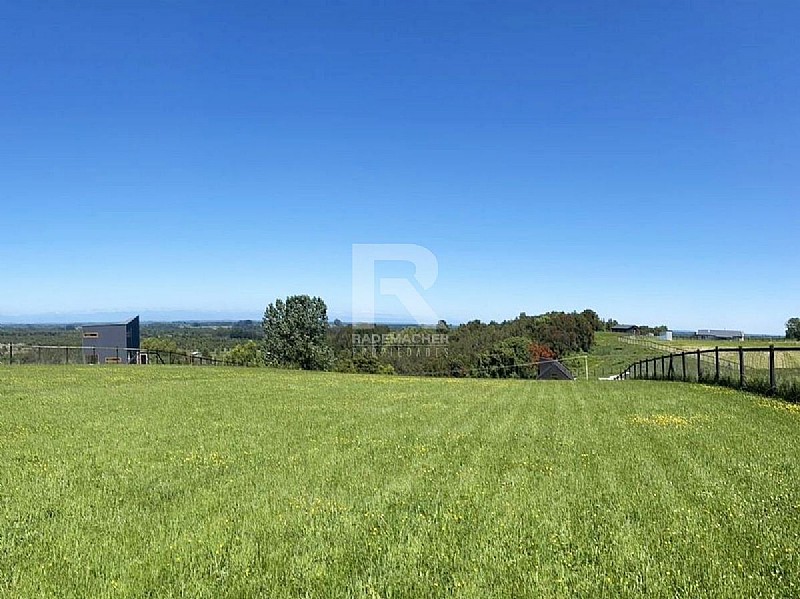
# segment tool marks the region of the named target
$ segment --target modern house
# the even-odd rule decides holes
[[[629,335],[637,335],[639,332],[639,327],[636,325],[621,324],[617,324],[611,328],[611,332],[615,333],[619,333]]]
[[[82,327],[82,342],[84,362],[90,364],[134,364],[139,361],[140,349],[140,326],[139,315],[126,322],[115,324],[86,325]]]
[[[573,374],[560,362],[556,360],[545,360],[538,363],[538,380],[574,380],[575,378]]]
[[[745,336],[742,331],[730,330],[710,330],[704,329],[697,331],[696,335],[698,339],[717,340],[744,340]]]

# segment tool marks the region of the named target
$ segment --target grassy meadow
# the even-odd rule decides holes
[[[630,343],[627,338],[615,333],[605,332],[595,332],[594,343],[585,363],[582,356],[574,356],[561,359],[578,379],[585,379],[585,371],[588,366],[589,379],[595,379],[612,375],[617,375],[636,361],[651,358],[662,353],[651,348]]]
[[[800,407],[723,388],[660,382],[539,382],[406,378],[199,367],[4,367],[0,367],[0,597],[793,597],[800,596]]]

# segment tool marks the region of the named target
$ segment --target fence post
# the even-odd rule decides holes
[[[37,349],[37,360],[40,365],[42,364],[42,360],[41,351],[42,349],[40,345]]]
[[[702,378],[701,359],[701,352],[699,348],[697,351],[696,349],[697,361],[697,377],[698,383],[700,383]]]
[[[65,365],[68,365],[69,363],[69,347],[65,347]]]
[[[647,360],[645,360],[645,378],[649,379],[650,375],[649,370],[649,359]]]
[[[745,382],[745,375],[744,352],[743,347],[739,346],[738,350],[739,356],[739,382],[740,388],[744,388]]]
[[[9,364],[10,366],[13,362],[13,343],[9,343]]]
[[[673,355],[674,354],[670,353],[669,362],[668,376],[669,380],[674,380],[674,372]]]
[[[686,353],[682,351],[681,355],[682,367],[682,380],[685,382],[687,379],[686,364]]]
[[[720,365],[719,346],[715,346],[715,382],[719,383],[720,377]]]
[[[774,344],[769,344],[769,364],[770,394],[774,395],[777,391],[776,375],[775,366],[775,349]]]
[[[661,355],[661,376],[662,380],[667,378],[666,373],[666,361],[665,356]]]

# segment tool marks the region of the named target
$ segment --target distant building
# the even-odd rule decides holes
[[[539,363],[537,380],[574,380],[575,378],[573,374],[560,362],[556,360],[547,360]]]
[[[637,325],[619,324],[611,327],[611,332],[624,334],[631,335],[637,335],[640,329]]]
[[[138,362],[140,351],[140,325],[139,316],[137,316],[124,323],[111,324],[88,325],[81,327],[84,362],[91,364],[107,364],[111,363],[128,364],[134,364]]]
[[[697,338],[701,339],[712,340],[744,340],[745,336],[742,331],[730,330],[705,330],[698,330],[696,334]]]
[[[667,341],[673,341],[673,331],[667,330],[658,337],[660,340]]]

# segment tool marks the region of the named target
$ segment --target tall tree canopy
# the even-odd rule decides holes
[[[800,340],[800,318],[795,317],[788,320],[786,324],[786,339]]]
[[[303,295],[288,296],[285,301],[279,299],[267,306],[263,319],[265,364],[273,366],[280,366],[310,370],[326,370],[332,363],[332,351],[327,343],[327,334],[328,324],[326,303],[320,298]]]

